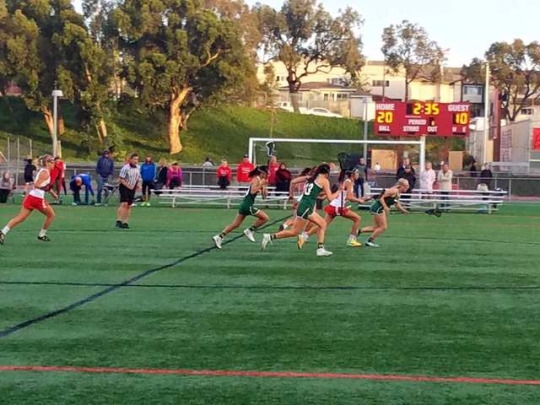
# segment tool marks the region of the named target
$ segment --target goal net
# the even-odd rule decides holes
[[[270,155],[275,154],[280,162],[284,162],[290,167],[312,167],[322,162],[333,163],[339,167],[338,155],[347,154],[350,160],[358,162],[359,158],[366,154],[368,165],[372,167],[378,163],[382,170],[395,170],[403,152],[412,162],[417,163],[420,167],[424,167],[425,149],[425,139],[401,141],[395,140],[358,140],[275,138],[249,138],[249,155],[252,162],[259,165],[266,164]]]

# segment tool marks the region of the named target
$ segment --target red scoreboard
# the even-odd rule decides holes
[[[422,135],[443,136],[469,136],[470,103],[442,103],[430,101],[421,102],[414,101],[412,102],[380,102],[376,103],[376,112],[374,124],[375,133],[379,135],[402,136],[418,136]]]

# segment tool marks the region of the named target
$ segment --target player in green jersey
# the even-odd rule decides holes
[[[225,236],[241,225],[247,216],[255,216],[257,219],[253,225],[243,231],[246,237],[252,242],[256,242],[253,233],[257,229],[266,223],[269,218],[267,214],[254,206],[256,197],[259,193],[266,199],[267,192],[266,188],[267,182],[268,168],[265,166],[259,166],[249,173],[249,177],[251,181],[250,185],[246,194],[239,206],[237,215],[233,222],[230,224],[218,235],[213,236],[213,241],[218,249],[222,249],[222,242]]]
[[[273,234],[264,234],[262,240],[261,247],[263,251],[272,240],[295,237],[304,229],[308,221],[314,223],[319,227],[317,233],[318,241],[317,256],[329,256],[333,253],[324,249],[324,240],[326,228],[326,223],[320,215],[316,212],[315,205],[318,197],[321,192],[325,193],[325,198],[332,200],[336,198],[342,191],[341,187],[334,193],[331,192],[330,184],[329,180],[330,168],[328,164],[323,164],[318,167],[305,186],[304,192],[296,210],[296,216],[292,228]]]
[[[394,205],[400,211],[405,214],[409,213],[399,202],[400,193],[406,192],[409,188],[409,184],[407,180],[402,178],[398,180],[394,186],[382,192],[379,198],[375,199],[370,208],[370,212],[374,217],[374,225],[365,227],[361,229],[360,233],[372,233],[371,237],[366,241],[365,245],[372,247],[379,247],[379,244],[374,243],[375,239],[383,233],[388,228],[388,221],[387,216],[390,211],[390,207]]]

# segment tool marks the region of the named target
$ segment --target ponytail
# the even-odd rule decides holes
[[[313,183],[320,173],[321,174],[329,174],[330,172],[330,166],[327,164],[325,163],[318,166],[313,174],[308,180],[309,183]]]
[[[262,173],[268,173],[268,167],[264,165],[262,166],[258,166],[253,169],[248,175],[249,178],[252,178],[258,176]]]

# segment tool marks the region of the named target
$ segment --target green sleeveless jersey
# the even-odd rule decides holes
[[[377,198],[372,204],[370,208],[370,212],[375,214],[379,214],[383,212],[384,208],[381,202]],[[384,201],[389,208],[394,205],[398,200],[399,202],[399,194],[397,194],[397,195],[389,197],[384,197]]]
[[[306,205],[310,206],[314,206],[316,202],[318,196],[321,192],[323,190],[321,186],[320,186],[314,182],[306,184],[304,193],[302,196],[301,202]]]

